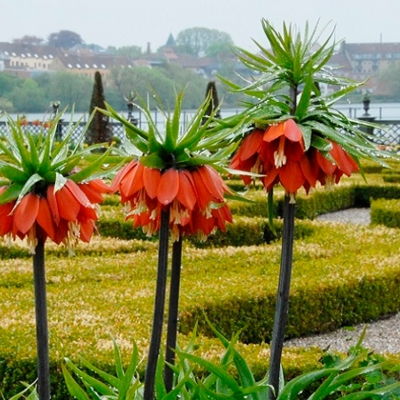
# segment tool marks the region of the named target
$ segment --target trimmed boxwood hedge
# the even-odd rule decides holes
[[[371,224],[379,224],[394,228],[400,228],[400,201],[396,199],[389,200],[385,199],[379,199],[371,202]]]

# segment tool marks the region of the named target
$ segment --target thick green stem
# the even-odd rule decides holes
[[[38,388],[38,392],[40,400],[50,400],[50,381],[49,358],[48,324],[47,319],[46,283],[45,278],[44,245],[44,239],[39,239],[33,258],[34,289],[35,297],[36,328],[37,344],[37,352]]]
[[[284,217],[283,233],[279,282],[275,312],[274,325],[271,346],[269,373],[269,383],[274,389],[274,391],[270,390],[269,400],[275,400],[277,396],[279,388],[279,382],[283,344],[287,320],[289,305],[289,293],[290,289],[294,238],[294,230],[295,204],[290,204],[290,196],[285,195],[283,219]]]
[[[161,215],[161,223],[159,235],[158,263],[155,302],[153,318],[152,332],[147,363],[145,376],[144,397],[145,400],[154,400],[154,394],[155,378],[160,348],[164,318],[167,276],[168,258],[169,224],[169,210],[167,211],[163,211]]]
[[[173,365],[175,361],[175,352],[177,336],[178,320],[179,299],[181,270],[182,250],[182,237],[179,240],[173,243],[172,263],[171,280],[170,286],[169,307],[168,322],[167,333],[166,362]],[[168,366],[166,366],[164,374],[164,379],[167,392],[171,391],[173,386],[173,370]]]

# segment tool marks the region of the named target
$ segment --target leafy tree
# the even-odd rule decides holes
[[[400,96],[400,62],[396,62],[391,65],[387,68],[382,71],[378,78],[381,87],[383,91],[387,92],[390,97],[397,100]]]
[[[41,88],[32,78],[28,78],[23,81],[22,85],[15,87],[9,95],[9,99],[14,105],[15,111],[27,113],[32,112],[36,112],[38,109],[44,111],[48,105],[44,93],[43,88]]]
[[[112,46],[110,46],[106,49],[111,53],[120,56],[131,58],[134,58],[139,57],[142,55],[142,51],[141,47],[137,46],[127,46],[119,47],[119,48]]]
[[[203,53],[206,54],[211,45],[215,46],[218,42],[221,45],[227,46],[234,45],[230,35],[227,33],[219,31],[215,29],[201,28],[196,27],[184,30],[178,33],[176,40],[177,45],[185,52],[194,56],[198,56]]]
[[[218,58],[227,57],[232,57],[232,50],[233,42],[225,41],[219,41],[211,43],[205,50],[205,55],[208,57],[220,57]]]
[[[49,84],[46,88],[46,90],[48,101],[56,100],[60,101],[63,106],[68,107],[70,111],[74,107],[75,111],[87,111],[87,106],[90,101],[90,95],[92,88],[93,82],[89,77],[64,71],[49,75]],[[42,77],[43,81],[46,78]]]
[[[125,97],[129,92],[137,93],[146,103],[148,102],[151,108],[162,106],[166,110],[172,108],[175,102],[176,92],[188,86],[183,103],[183,108],[197,108],[200,103],[204,100],[204,95],[205,79],[192,71],[173,64],[168,64],[164,68],[150,69],[146,67],[135,67],[130,69],[114,68],[111,75],[114,85],[120,93],[121,98]],[[154,96],[154,92],[158,94],[158,100]]]
[[[189,69],[184,68],[178,65],[171,64],[167,64],[166,67],[160,70],[165,76],[171,80],[174,88],[178,91],[185,89],[185,96],[183,100],[183,106],[188,109],[197,109],[204,99],[204,88],[206,80],[200,75]]]
[[[0,95],[4,96],[5,95],[13,90],[13,88],[21,84],[23,80],[22,78],[19,78],[15,76],[5,72],[0,72]]]
[[[84,42],[83,41],[80,35],[74,32],[67,30],[62,30],[58,32],[50,34],[48,37],[48,44],[55,47],[60,48],[68,49],[72,47],[77,44],[81,44]]]
[[[101,75],[99,71],[96,71],[95,74],[92,95],[90,105],[90,114],[95,113],[86,134],[86,142],[90,145],[100,143],[110,143],[112,139],[112,133],[111,129],[109,125],[109,118],[100,112],[96,110],[96,108],[105,109],[105,101],[104,92]]]
[[[14,111],[14,107],[11,101],[6,98],[2,97],[0,97],[0,112],[3,111],[9,113],[15,112]]]
[[[13,39],[13,43],[20,44],[36,45],[40,45],[44,43],[44,39],[41,38],[33,35],[26,35],[21,38],[19,38]]]

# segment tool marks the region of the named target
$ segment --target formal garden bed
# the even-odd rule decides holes
[[[366,183],[360,175],[345,180],[335,188],[318,190],[308,196],[299,193],[297,200],[299,218],[296,222],[293,272],[287,338],[334,330],[341,326],[370,321],[400,310],[400,295],[398,291],[400,280],[399,256],[400,238],[395,228],[384,226],[397,219],[397,200],[400,196],[400,185],[384,182],[384,173],[366,164]],[[126,362],[134,339],[143,355],[149,343],[157,260],[157,240],[146,238],[140,230],[133,230],[130,221],[126,223],[116,195],[109,195],[98,225],[101,236],[86,246],[78,245],[72,258],[64,249],[51,244],[47,246],[46,263],[53,399],[68,398],[60,366],[65,355],[78,363],[80,355],[109,370],[112,351],[111,335],[117,340]],[[216,360],[223,350],[203,319],[205,314],[218,329],[228,337],[241,330],[239,349],[247,360],[257,378],[261,378],[268,368],[269,346],[273,322],[280,255],[280,240],[273,236],[265,217],[266,207],[265,192],[252,187],[245,196],[258,202],[254,204],[231,202],[234,219],[226,234],[217,233],[204,243],[192,239],[184,241],[180,308],[179,345],[184,346],[198,322],[197,354]],[[5,398],[21,389],[20,381],[34,381],[36,352],[31,259],[25,245],[21,243],[9,245],[3,242],[1,246],[2,272],[0,279],[2,322],[0,329],[0,385]],[[287,379],[318,367],[322,353],[321,349],[313,348],[305,349],[289,348],[284,350],[283,367]],[[321,213],[371,204],[373,225],[367,226],[319,222],[313,219]],[[282,221],[277,217],[274,222],[279,236]],[[279,217],[280,201],[279,193],[274,206]],[[145,366],[143,362],[139,371],[143,373]]]

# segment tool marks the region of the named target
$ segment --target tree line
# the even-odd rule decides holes
[[[127,104],[126,98],[128,94],[133,92],[152,108],[162,106],[166,111],[175,105],[176,92],[184,88],[186,93],[183,106],[188,109],[197,108],[204,99],[208,80],[192,71],[176,65],[170,64],[163,68],[134,67],[130,69],[113,68],[107,78],[103,77],[105,98],[107,102],[116,110],[126,110]],[[60,101],[60,109],[67,107],[78,112],[88,112],[93,84],[93,78],[69,72],[42,73],[31,77],[17,77],[6,72],[0,72],[0,110],[10,113],[45,113],[51,111],[51,102]],[[218,92],[224,99],[224,106],[235,106],[235,97],[222,85],[218,85]]]
[[[203,55],[213,57],[229,53],[234,45],[232,38],[228,33],[213,29],[198,27],[186,29],[178,33],[175,41],[172,37],[175,50],[179,53],[194,56],[198,56]],[[52,33],[48,36],[47,41],[42,38],[31,35],[27,35],[13,40],[14,43],[36,45],[47,45],[66,50],[78,45],[95,51],[102,48],[95,44],[87,44],[78,33],[68,30],[60,30],[62,31]],[[108,53],[134,58],[143,55],[147,50],[135,45],[121,47],[109,46],[105,49]]]

